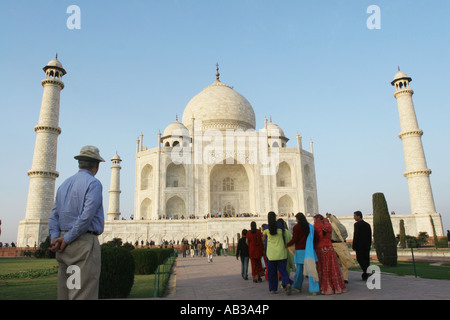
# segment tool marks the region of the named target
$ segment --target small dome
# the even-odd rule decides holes
[[[117,153],[116,153],[111,160],[114,161],[114,160],[117,161],[121,161],[121,159]]]
[[[55,58],[55,59],[52,60],[48,62],[47,66],[54,67],[63,68],[63,67],[60,61]]]
[[[411,81],[413,80],[409,77],[403,72],[399,70],[398,71],[394,77],[393,81],[391,83],[393,86],[395,82],[401,79],[405,79],[409,81]]]
[[[277,125],[271,122],[267,124],[267,129],[269,138],[270,137],[285,137],[285,135],[282,129]]]
[[[63,75],[67,74],[61,63],[57,58],[56,58],[48,62],[48,64],[42,69],[45,71],[49,68],[55,68],[61,71],[62,71]]]
[[[189,136],[189,132],[187,128],[181,123],[177,120],[174,122],[173,122],[167,126],[165,130],[164,129],[163,137],[174,136]]]

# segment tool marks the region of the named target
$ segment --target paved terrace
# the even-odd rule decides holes
[[[398,276],[381,273],[380,278],[380,289],[368,289],[366,282],[361,280],[361,272],[349,271],[349,282],[347,286],[347,293],[334,295],[310,295],[308,291],[308,282],[305,278],[303,285],[302,293],[297,293],[294,289],[288,297],[280,287],[278,294],[270,294],[268,290],[268,283],[265,279],[260,283],[254,283],[251,279],[251,267],[249,266],[249,280],[243,280],[240,274],[241,261],[232,256],[215,256],[212,263],[208,263],[206,257],[183,257],[179,255],[176,261],[169,285],[169,294],[162,300],[237,300],[241,301],[252,300],[361,300],[450,300],[450,280],[436,280],[416,278],[412,276]],[[440,261],[450,261],[448,258],[441,258]],[[291,280],[295,275],[291,273]]]

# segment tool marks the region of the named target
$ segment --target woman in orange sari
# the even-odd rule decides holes
[[[249,256],[251,263],[253,282],[262,282],[261,276],[265,274],[262,267],[262,258],[264,250],[264,247],[262,239],[262,234],[260,230],[256,226],[256,222],[252,221],[251,224],[251,228],[250,232],[247,232],[247,242],[249,249]]]

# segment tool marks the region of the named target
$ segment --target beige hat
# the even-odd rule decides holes
[[[83,146],[81,150],[79,155],[75,156],[74,158],[78,160],[92,161],[99,162],[105,162],[105,160],[100,156],[98,147],[93,146]]]

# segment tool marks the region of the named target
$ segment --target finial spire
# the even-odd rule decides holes
[[[55,59],[58,59],[58,54],[56,53]]]
[[[178,115],[176,113],[176,121],[178,121]]]
[[[398,65],[398,71],[400,71],[400,67]]]
[[[216,80],[219,81],[220,81],[219,76],[220,76],[219,69],[219,65],[220,64],[216,63]]]

